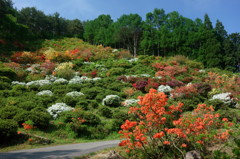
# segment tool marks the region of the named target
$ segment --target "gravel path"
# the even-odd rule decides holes
[[[69,159],[93,152],[103,149],[112,147],[117,146],[120,141],[118,140],[114,140],[110,141],[92,142],[87,143],[73,144],[57,146],[47,147],[43,148],[31,149],[15,151],[13,151],[5,153],[0,153],[0,159]]]

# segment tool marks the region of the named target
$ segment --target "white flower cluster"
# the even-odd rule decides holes
[[[118,53],[120,51],[118,49],[114,49],[113,48],[112,53]]]
[[[138,99],[129,99],[125,100],[122,104],[124,106],[130,106],[138,102],[140,100]]]
[[[160,85],[157,90],[159,91],[157,92],[161,92],[168,93],[173,89],[169,86],[167,85]]]
[[[37,73],[41,72],[40,71],[40,64],[32,64],[34,65],[29,65],[31,66],[27,68],[26,71],[32,73],[32,74]]]
[[[57,84],[67,84],[68,82],[69,81],[63,78],[58,78],[60,79],[57,79],[52,83]]]
[[[134,58],[127,60],[132,63],[133,62],[137,62],[138,60],[138,58]]]
[[[220,100],[226,104],[229,104],[233,102],[233,101],[230,96],[232,94],[228,92],[226,93],[222,93],[214,95],[211,99],[211,100],[215,100],[216,99]]]
[[[150,75],[148,74],[142,74],[139,76],[144,77],[150,77]]]
[[[205,73],[206,71],[202,69],[201,69],[197,72],[201,73]]]
[[[44,90],[39,92],[35,95],[42,96],[52,96],[53,95],[52,91],[48,90]]]
[[[35,80],[37,81],[32,81],[27,83],[26,85],[29,86],[40,86],[47,85],[51,85],[51,82],[48,80]]]
[[[120,104],[120,100],[121,100],[119,96],[117,95],[108,95],[103,99],[102,104],[108,106],[117,106],[115,105]]]
[[[66,96],[77,97],[84,95],[83,93],[75,91],[73,91],[68,93],[67,92]]]
[[[91,81],[96,81],[101,80],[101,77],[96,77],[91,79],[93,80]]]
[[[47,75],[45,78],[45,80],[49,80],[49,81],[53,82],[58,79],[58,78],[52,75]]]
[[[95,63],[93,62],[88,62],[84,61],[83,64],[85,64],[90,65]]]
[[[53,105],[46,110],[50,113],[51,117],[52,115],[55,120],[56,118],[57,117],[59,113],[66,111],[74,110],[73,109],[73,108],[69,106],[64,103],[57,103]]]
[[[157,76],[154,78],[158,79],[162,79],[162,76]]]
[[[85,76],[79,77],[80,76],[76,76],[72,78],[69,82],[69,84],[81,84],[81,83],[94,81],[101,80],[101,78],[100,77],[90,78],[89,78]]]
[[[14,81],[13,80],[11,84],[14,85],[23,85],[23,86],[27,84],[24,82]]]

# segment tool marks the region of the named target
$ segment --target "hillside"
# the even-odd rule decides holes
[[[33,45],[34,52],[17,52],[12,55],[8,62],[2,62],[0,70],[0,135],[2,148],[14,145],[18,141],[27,145],[46,144],[46,142],[63,143],[69,143],[95,139],[118,138],[117,132],[122,129],[127,130],[122,125],[127,119],[131,121],[138,121],[142,120],[135,115],[128,113],[130,106],[138,108],[145,105],[138,100],[139,95],[145,97],[153,94],[154,89],[167,95],[160,97],[167,100],[168,105],[179,105],[179,101],[184,104],[176,115],[176,119],[182,115],[187,114],[198,108],[198,104],[205,104],[213,109],[221,117],[215,117],[221,120],[227,118],[228,122],[235,123],[230,127],[224,127],[231,132],[232,138],[239,137],[240,105],[240,75],[214,68],[205,69],[202,63],[191,60],[181,55],[177,55],[172,57],[150,56],[141,55],[134,58],[128,51],[115,49],[109,47],[97,46],[91,45],[76,38],[64,38],[62,39],[41,41],[41,46]],[[212,130],[215,129],[208,125],[209,128],[203,131],[213,133],[208,135],[214,135]],[[200,147],[199,149],[203,154],[206,147]],[[169,128],[176,127],[170,123]],[[203,134],[202,140],[207,140]],[[164,117],[168,119],[167,113]],[[189,146],[188,151],[193,148]],[[141,150],[141,145],[137,149]],[[231,139],[226,141],[233,142]],[[188,141],[190,145],[192,141]],[[193,144],[191,146],[197,146]]]

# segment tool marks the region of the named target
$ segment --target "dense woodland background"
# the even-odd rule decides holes
[[[164,9],[154,9],[154,11],[146,14],[146,20],[137,14],[123,15],[115,21],[108,15],[100,15],[97,19],[86,21],[82,21],[78,19],[72,20],[62,18],[58,12],[51,15],[47,15],[43,12],[33,7],[24,8],[18,11],[14,8],[11,0],[0,0],[0,50],[1,58],[5,55],[10,55],[12,51],[23,50],[31,50],[28,46],[30,42],[42,39],[49,39],[65,37],[78,37],[92,44],[128,49],[134,56],[139,55],[149,55],[164,56],[183,55],[201,62],[207,67],[218,67],[222,69],[226,69],[232,71],[238,71],[237,67],[240,61],[240,33],[234,33],[228,34],[221,21],[217,20],[216,25],[213,26],[209,16],[205,13],[203,20],[198,18],[194,20],[184,17],[177,12],[165,13]]]

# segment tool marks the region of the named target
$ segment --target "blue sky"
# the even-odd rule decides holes
[[[151,12],[156,8],[162,8],[168,13],[174,11],[178,11],[182,15],[193,20],[197,18],[203,19],[205,13],[209,13],[208,14],[214,26],[217,19],[219,19],[223,24],[228,33],[240,32],[240,0],[12,0],[15,8],[20,9],[24,7],[34,7],[45,12],[45,14],[52,14],[56,12],[60,13],[60,16],[69,19],[79,19],[83,21],[86,20],[91,20],[97,18],[101,14],[111,14],[112,19],[116,20],[118,18],[123,14],[136,13],[145,18],[146,13]]]

